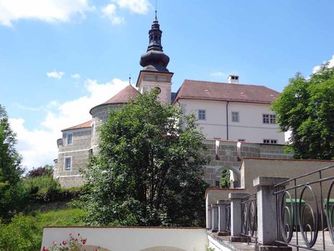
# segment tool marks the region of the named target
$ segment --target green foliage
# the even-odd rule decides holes
[[[206,162],[203,153],[203,136],[198,130],[193,117],[184,117],[180,110],[170,105],[163,105],[157,99],[157,93],[152,93],[142,95],[132,102],[118,110],[111,113],[107,121],[102,127],[100,133],[100,139],[99,154],[92,158],[90,165],[85,172],[87,182],[88,192],[84,197],[86,209],[88,213],[87,222],[91,224],[114,225],[169,225],[192,226],[204,225],[204,193],[207,186],[203,179],[203,166]]]
[[[36,219],[30,216],[17,215],[13,218],[11,223],[7,225],[0,225],[0,250],[15,251],[32,251],[39,250],[41,241],[40,233],[41,229],[36,225]]]
[[[70,209],[57,210],[53,210],[48,212],[42,213],[37,213],[33,216],[16,215],[12,219],[11,223],[5,224],[0,224],[0,250],[13,251],[33,251],[40,250],[42,238],[43,227],[48,226],[70,226],[83,225],[83,219],[85,215],[84,211],[80,209],[76,209],[68,208]]]
[[[324,65],[320,71],[313,74],[308,80],[299,74],[293,78],[276,101],[273,104],[273,110],[276,112],[279,124],[282,130],[286,131],[290,129],[292,132],[291,136],[292,146],[296,158],[308,159],[312,158],[317,159],[332,159],[334,156],[334,69]]]
[[[6,112],[0,104],[0,219],[2,218],[3,221],[7,221],[19,210],[23,207],[23,203],[25,196],[24,190],[22,186],[20,181],[20,177],[23,172],[20,166],[20,157],[15,148],[15,135],[10,128]]]
[[[30,203],[45,203],[61,201],[70,201],[71,199],[78,198],[82,191],[81,188],[61,188],[59,183],[55,180],[54,180],[52,176],[45,175],[43,176],[38,176],[34,177],[24,178],[23,183],[26,190],[29,196]]]
[[[229,188],[230,186],[230,171],[228,169],[224,169],[223,171],[222,169],[220,182],[221,188]]]

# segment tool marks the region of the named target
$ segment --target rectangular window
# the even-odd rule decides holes
[[[263,143],[266,144],[277,144],[277,139],[263,139]]]
[[[265,124],[269,124],[269,114],[263,114],[263,123]]]
[[[206,120],[206,111],[204,110],[198,110],[198,120]]]
[[[66,143],[67,141],[67,145],[71,145],[73,142],[73,134],[72,133],[68,133],[66,136],[67,140]]]
[[[64,162],[65,170],[71,170],[72,168],[72,157],[65,157]]]
[[[270,124],[276,124],[276,115],[272,114],[270,114]]]
[[[232,112],[232,122],[239,122],[239,112]]]
[[[276,115],[274,114],[263,114],[263,123],[266,124],[276,124]]]

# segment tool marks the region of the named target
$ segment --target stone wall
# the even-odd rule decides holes
[[[64,135],[62,140],[63,144],[59,145],[58,151],[58,157],[54,172],[54,178],[58,180],[62,186],[66,187],[71,186],[77,186],[83,182],[80,174],[80,170],[86,167],[89,159],[91,146],[91,128],[86,129],[78,129],[65,132],[73,134],[73,143],[69,145],[66,145],[66,139]],[[65,170],[65,157],[72,157],[72,166],[70,170]]]
[[[232,184],[232,187],[240,187],[240,179],[235,175],[239,172],[242,159],[245,158],[264,158],[287,159],[291,159],[293,158],[292,154],[284,153],[284,145],[270,145],[266,144],[246,143],[241,143],[239,154],[238,151],[237,142],[225,141],[221,141],[216,156],[216,144],[215,140],[206,140],[205,144],[207,148],[207,154],[211,160],[205,169],[205,180],[210,186],[214,186],[218,187],[220,182],[221,174],[222,170],[227,169],[231,169],[235,171],[231,173],[232,178],[235,182]]]

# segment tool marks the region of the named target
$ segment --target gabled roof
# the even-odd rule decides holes
[[[209,100],[218,101],[244,102],[249,103],[254,103],[269,104],[273,102],[278,96],[280,93],[264,86],[256,85],[240,84],[224,83],[203,81],[189,80],[185,80],[179,90],[176,97],[175,102],[179,99]]]
[[[111,98],[102,104],[122,104],[127,103],[131,100],[135,98],[139,94],[141,94],[131,85],[129,85],[123,89]]]
[[[91,128],[92,120],[88,120],[90,121],[87,121],[83,123],[67,128],[62,130],[63,131],[71,130],[80,129]]]

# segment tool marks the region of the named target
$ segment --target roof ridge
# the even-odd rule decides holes
[[[273,90],[274,89],[269,88],[266,86],[262,84],[253,84],[237,83],[220,82],[215,81],[201,80],[194,80],[190,79],[186,79],[185,78],[184,83],[187,81],[197,82],[202,83],[219,84],[234,85],[250,86],[254,86],[265,87],[265,88]]]

